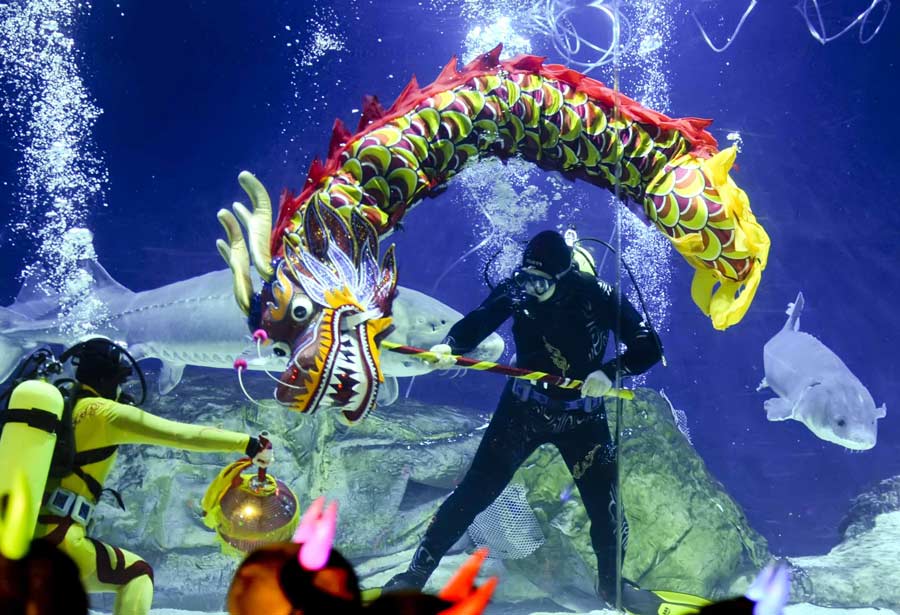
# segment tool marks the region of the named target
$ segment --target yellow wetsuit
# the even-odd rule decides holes
[[[85,526],[71,517],[54,514],[46,505],[47,498],[59,487],[82,497],[95,505],[104,483],[112,469],[117,455],[116,446],[123,444],[139,444],[158,445],[194,451],[244,453],[250,440],[250,435],[215,428],[175,422],[155,416],[140,409],[97,396],[80,398],[73,410],[73,421],[75,448],[75,472],[64,478],[48,480],[45,496],[45,505],[39,517],[36,537],[44,537],[57,545],[75,561],[81,573],[82,580],[88,592],[116,592],[114,611],[116,615],[142,615],[149,612],[153,593],[152,568],[137,555],[87,536]]]

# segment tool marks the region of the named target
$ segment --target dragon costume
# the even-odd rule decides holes
[[[459,70],[453,58],[432,84],[421,88],[413,78],[390,108],[384,110],[375,97],[366,97],[356,133],[336,120],[326,161],[314,160],[301,193],[284,192],[273,231],[269,198],[262,186],[247,172],[239,178],[254,203],[252,212],[240,205],[218,212],[229,238],[218,246],[235,274],[235,294],[253,329],[260,327],[283,346],[289,364],[281,376],[275,398],[303,412],[325,406],[338,408],[345,422],[358,422],[374,404],[380,373],[377,345],[389,329],[391,300],[397,280],[393,248],[388,250],[380,267],[376,264],[379,240],[392,232],[410,209],[436,191],[468,164],[486,156],[520,156],[540,166],[611,190],[663,232],[696,271],[691,290],[693,300],[719,330],[738,322],[750,305],[766,264],[770,240],[750,210],[748,197],[728,176],[736,155],[734,146],[718,152],[716,140],[704,129],[711,121],[693,118],[673,119],[647,108],[579,72],[526,55],[501,62],[499,46]],[[254,294],[249,274],[250,256],[265,284]],[[237,217],[246,227],[249,241],[245,244]]]

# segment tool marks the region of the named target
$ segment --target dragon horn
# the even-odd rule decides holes
[[[228,241],[218,239],[216,243],[219,252],[233,273],[233,289],[236,300],[240,308],[245,315],[249,315],[253,288],[249,270],[250,264],[250,257],[238,221],[232,213],[224,208],[217,213],[217,218],[225,229]]]
[[[242,171],[238,177],[238,181],[251,200],[253,208],[252,214],[242,203],[233,203],[233,210],[247,231],[250,253],[257,271],[264,280],[269,281],[273,278],[274,272],[271,262],[270,237],[272,230],[272,209],[270,197],[261,183],[254,175],[247,171]]]

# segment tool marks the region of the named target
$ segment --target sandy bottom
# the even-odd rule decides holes
[[[849,609],[828,608],[805,604],[796,604],[788,607],[785,611],[785,615],[839,615],[843,614],[862,615],[900,615],[893,610],[871,608]],[[524,611],[517,611],[512,607],[504,608],[504,605],[498,605],[488,610],[488,615],[495,614],[512,615],[516,613],[520,615],[569,615],[570,612]],[[150,615],[228,615],[223,612],[210,612],[190,611],[175,609],[153,609]],[[617,615],[616,611],[602,610],[597,610],[584,613],[583,615]],[[91,611],[91,615],[107,615],[106,611]]]

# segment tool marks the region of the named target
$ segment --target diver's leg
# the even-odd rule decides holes
[[[117,594],[113,613],[117,615],[146,615],[150,610],[153,594],[152,568],[148,564],[135,554],[108,545],[98,540],[87,537],[84,526],[67,519],[65,525],[61,524],[56,532],[51,531],[45,538],[58,543],[59,548],[73,559],[78,567],[85,588],[88,593],[114,592]]]
[[[529,437],[529,431],[523,429],[529,404],[517,400],[508,385],[504,390],[496,410],[476,452],[470,467],[462,481],[441,505],[432,520],[420,545],[416,551],[408,570],[392,578],[384,587],[385,591],[414,588],[421,589],[445,553],[456,542],[478,514],[490,505],[504,489],[520,465],[541,443],[536,437]]]
[[[591,524],[590,534],[598,565],[598,591],[605,600],[613,602],[616,590],[616,559],[618,536],[616,524],[616,491],[617,469],[615,451],[605,417],[599,413],[588,415],[581,415],[570,429],[553,439],[574,478]],[[622,546],[623,560],[627,536],[627,523],[623,528],[623,542]]]
[[[141,615],[149,613],[153,597],[153,571],[149,564],[135,554],[92,539],[98,552],[98,579],[107,586],[117,587],[113,615]]]

